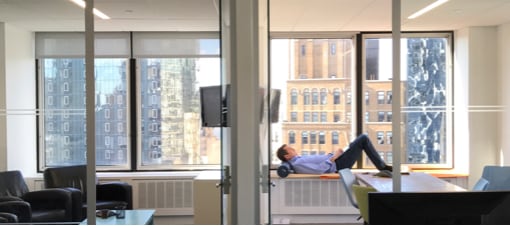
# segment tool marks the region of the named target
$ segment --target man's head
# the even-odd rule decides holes
[[[285,144],[283,144],[277,151],[277,157],[283,162],[285,162],[291,159],[295,156],[297,156],[297,153],[294,148],[291,147]]]

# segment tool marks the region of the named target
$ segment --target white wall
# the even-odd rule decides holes
[[[6,92],[1,92],[6,90],[5,87],[5,80],[6,76],[5,75],[6,71],[5,66],[5,60],[6,56],[5,47],[5,23],[0,22],[0,110],[6,109]],[[7,158],[5,157],[7,154],[7,147],[6,143],[7,138],[6,125],[6,117],[0,112],[0,170],[5,171],[7,168]]]
[[[501,111],[493,111],[501,104],[499,87],[500,77],[498,73],[498,27],[470,27],[456,32],[455,58],[456,62],[454,83],[455,91],[455,143],[454,147],[456,153],[455,158],[465,159],[468,154],[468,161],[462,161],[455,167],[468,168],[469,178],[468,186],[472,187],[481,175],[484,165],[499,164],[499,151],[501,146],[500,137]]]
[[[510,136],[510,112],[508,106],[510,106],[510,90],[509,86],[510,82],[510,43],[507,41],[510,40],[510,23],[498,26],[498,73],[500,77],[499,89],[501,90],[501,102],[504,107],[505,111],[502,115],[501,132],[500,132],[502,144],[501,147],[501,164],[506,165],[510,165],[510,139],[508,139]]]
[[[7,121],[7,167],[8,170],[21,170],[24,176],[32,176],[36,175],[37,160],[36,149],[36,122],[34,109],[36,105],[35,64],[34,49],[34,36],[32,32],[5,24],[5,53],[6,57],[5,62],[5,80],[6,86],[5,90],[6,106],[8,112]]]

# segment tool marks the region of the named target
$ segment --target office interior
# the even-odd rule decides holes
[[[391,37],[392,31],[399,34],[418,32],[451,32],[452,37],[451,88],[451,102],[446,111],[453,116],[450,121],[453,132],[449,140],[452,156],[446,168],[426,170],[432,172],[436,170],[454,175],[466,175],[465,187],[473,187],[486,165],[508,166],[510,162],[510,140],[506,139],[510,132],[510,116],[507,110],[510,92],[505,86],[510,83],[510,45],[506,40],[510,40],[510,0],[449,0],[443,5],[415,19],[407,19],[408,15],[435,1],[359,0],[319,0],[309,1],[279,0],[258,1],[212,0],[132,0],[128,1],[96,0],[92,4],[112,18],[106,20],[94,17],[92,30],[98,32],[170,32],[181,33],[206,32],[221,37],[222,76],[217,79],[223,84],[231,84],[231,124],[222,137],[222,163],[208,169],[163,170],[159,169],[129,170],[116,169],[98,172],[99,180],[119,180],[137,184],[136,189],[151,180],[158,180],[162,183],[178,179],[191,181],[205,171],[213,171],[212,191],[222,194],[215,186],[219,181],[219,169],[225,165],[230,167],[232,181],[230,193],[219,200],[218,205],[206,207],[217,210],[223,223],[236,224],[265,224],[312,223],[318,215],[325,220],[317,223],[352,223],[357,213],[349,208],[341,218],[335,212],[307,215],[306,210],[276,215],[271,203],[273,197],[282,194],[275,191],[270,182],[279,178],[271,176],[271,143],[267,134],[271,124],[261,125],[260,115],[261,107],[258,97],[259,87],[270,87],[273,78],[270,54],[270,40],[277,37],[297,38],[336,38],[355,37],[360,34],[383,33]],[[0,122],[0,170],[20,170],[32,189],[40,189],[42,174],[39,161],[40,138],[37,116],[41,114],[36,66],[36,33],[69,32],[91,33],[84,10],[68,0],[0,0],[0,107],[2,111]],[[158,204],[144,203],[142,194],[135,194],[135,207],[156,209],[155,224],[193,224],[197,206],[178,208],[156,208]],[[261,187],[259,177],[263,182]]]

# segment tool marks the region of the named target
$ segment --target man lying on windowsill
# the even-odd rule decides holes
[[[277,170],[280,177],[286,177],[290,171],[300,174],[319,174],[334,173],[343,168],[352,168],[357,159],[361,156],[363,149],[378,170],[383,170],[392,171],[392,166],[387,165],[377,152],[367,135],[362,134],[350,143],[348,148],[345,151],[340,148],[336,152],[325,155],[312,155],[302,156],[298,155],[295,149],[285,144],[282,145],[277,151],[277,156],[282,162],[282,166],[288,165],[289,171],[285,172],[280,172],[281,169]]]

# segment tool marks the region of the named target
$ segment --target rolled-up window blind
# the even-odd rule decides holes
[[[133,57],[137,58],[158,57],[218,57],[220,52],[219,39],[219,32],[133,32]]]
[[[36,45],[35,53],[37,58],[80,58],[85,56],[85,34],[82,32],[38,32],[35,37]],[[130,44],[130,36],[128,32],[97,32],[95,35],[95,53],[96,57],[121,58],[129,58],[131,49]]]

